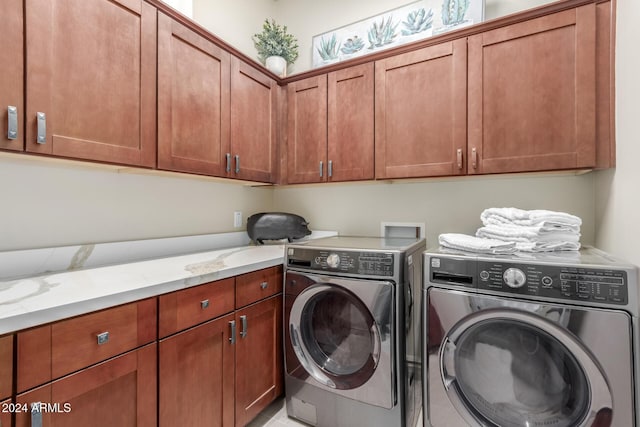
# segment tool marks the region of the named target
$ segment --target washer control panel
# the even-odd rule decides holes
[[[299,248],[289,248],[287,254],[287,266],[313,270],[337,272],[357,275],[394,276],[394,253],[380,252],[367,252],[336,250],[330,250]]]
[[[624,305],[628,304],[627,272],[621,270],[614,270],[576,266],[539,265],[535,264],[515,264],[511,262],[495,262],[477,261],[478,273],[477,288],[527,295],[569,300],[575,300]]]

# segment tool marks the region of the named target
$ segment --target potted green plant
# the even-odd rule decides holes
[[[263,26],[262,32],[255,34],[252,38],[260,60],[269,70],[282,77],[286,76],[286,69],[288,64],[292,64],[298,57],[298,46],[297,39],[292,35],[287,32],[287,27],[279,25],[273,20],[265,19]]]

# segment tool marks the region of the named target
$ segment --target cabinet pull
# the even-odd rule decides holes
[[[323,177],[323,161],[320,161],[319,164],[319,173],[320,177]]]
[[[462,169],[462,165],[463,157],[462,149],[457,149],[457,165],[458,169]]]
[[[268,283],[269,282],[265,281],[261,283],[260,286],[262,290],[266,289],[268,287]]]
[[[240,172],[240,157],[239,155],[235,155],[235,172],[236,174]]]
[[[18,135],[18,116],[17,107],[13,106],[8,106],[8,130],[7,137],[9,140],[13,140],[17,139]]]
[[[97,343],[98,345],[102,345],[108,343],[109,339],[109,332],[107,331],[96,335],[97,339]]]
[[[472,149],[472,165],[473,169],[476,169],[477,167],[477,151],[475,147],[473,148]]]
[[[245,315],[241,315],[240,317],[242,325],[242,328],[240,334],[241,338],[245,338],[247,335],[248,326],[247,325],[247,316]]]
[[[201,309],[205,309],[209,307],[210,304],[208,299],[207,299],[205,300],[204,300],[200,302],[201,306]]]
[[[228,174],[231,170],[231,155],[230,153],[226,153],[225,158],[226,156],[226,171]]]
[[[31,402],[30,405],[29,409],[31,414],[31,422],[30,426],[33,427],[42,427],[43,425],[41,407],[41,402]]]
[[[231,334],[229,340],[231,344],[235,344],[236,340],[236,324],[235,320],[229,322]]]
[[[332,176],[332,171],[333,167],[332,164],[332,160],[329,160],[328,163],[328,177],[331,178]]]
[[[37,119],[37,141],[35,141],[39,144],[45,144],[46,142],[46,114],[42,112],[38,112],[36,113]]]

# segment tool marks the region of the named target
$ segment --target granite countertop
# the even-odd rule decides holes
[[[196,253],[86,269],[77,271],[63,271],[9,280],[0,280],[0,335],[145,298],[282,264],[284,256],[284,243],[259,246],[242,246]]]

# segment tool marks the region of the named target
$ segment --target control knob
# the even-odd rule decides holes
[[[521,270],[517,268],[509,268],[503,272],[503,279],[505,284],[511,288],[519,288],[523,286],[526,282],[526,277],[525,273]]]
[[[334,253],[330,253],[327,257],[326,261],[328,266],[332,268],[337,268],[340,264],[340,256]]]

